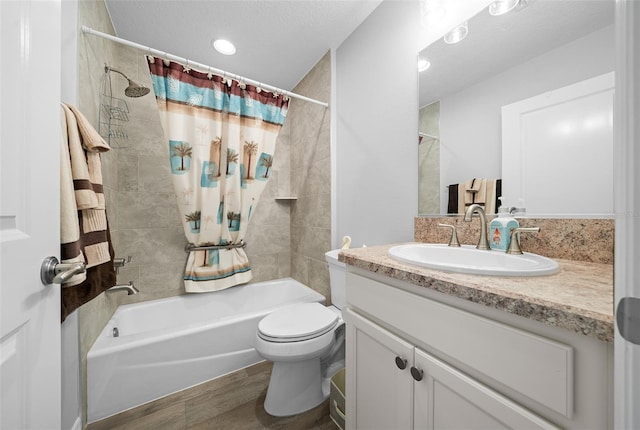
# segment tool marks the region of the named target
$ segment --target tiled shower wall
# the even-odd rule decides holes
[[[77,106],[94,126],[98,126],[100,99],[103,84],[104,70],[105,63],[112,65],[118,56],[118,47],[111,42],[91,36],[81,36],[78,41],[78,61]],[[82,379],[83,405],[86,412],[86,356],[97,335],[117,306],[114,297],[103,294],[78,309],[79,344]],[[117,223],[117,213],[114,209],[114,203],[117,196],[117,154],[115,149],[101,155],[104,191],[107,204],[107,214],[113,239],[118,236]],[[110,18],[102,0],[83,0],[78,2],[78,26],[85,25],[102,32],[114,34]]]
[[[181,278],[186,258],[183,248],[186,244],[171,182],[167,151],[153,93],[140,98],[130,98],[123,96],[127,81],[116,73],[110,73],[112,96],[123,99],[129,108],[128,121],[120,124],[127,135],[127,139],[116,139],[111,142],[113,149],[102,156],[103,172],[108,215],[116,257],[132,256],[132,262],[119,271],[118,283],[134,282],[140,293],[130,297],[124,293],[102,294],[79,309],[80,344],[83,373],[86,368],[86,354],[101,330],[119,304],[185,294]],[[329,297],[329,279],[324,254],[330,247],[330,198],[329,109],[293,98],[277,145],[272,176],[258,204],[247,233],[247,251],[253,270],[253,282],[291,276]],[[78,106],[97,129],[100,96],[103,91],[104,67],[105,63],[150,88],[151,82],[145,58],[142,53],[90,35],[81,35],[79,41]],[[328,102],[330,91],[330,56],[328,52],[293,91]],[[106,33],[115,34],[103,0],[83,0],[78,3],[78,25],[83,24]],[[298,200],[277,200],[276,196],[297,196]]]

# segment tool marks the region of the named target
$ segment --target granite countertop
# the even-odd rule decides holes
[[[568,330],[608,342],[613,342],[614,335],[613,312],[613,265],[560,259],[554,259],[560,264],[560,271],[554,275],[534,277],[504,277],[461,274],[429,269],[394,260],[387,256],[388,249],[394,245],[369,247],[341,250],[338,260],[349,265],[373,272],[446,294]]]

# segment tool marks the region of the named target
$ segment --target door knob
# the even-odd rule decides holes
[[[86,264],[82,262],[66,263],[60,263],[55,256],[51,256],[44,259],[40,271],[40,277],[43,284],[48,285],[53,283],[60,284],[66,282],[75,275],[86,271]]]
[[[621,336],[626,340],[635,344],[640,345],[640,298],[630,297],[624,297],[619,301],[616,312],[616,318],[617,326]]]
[[[407,361],[406,359],[396,355],[395,360],[396,365],[400,370],[404,370],[405,369],[407,365]]]
[[[412,377],[417,381],[421,381],[423,378],[424,373],[423,370],[417,368],[412,366],[410,370]]]

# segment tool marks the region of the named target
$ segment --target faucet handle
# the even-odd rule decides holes
[[[438,227],[443,227],[452,229],[451,230],[451,235],[450,240],[448,244],[448,246],[453,247],[460,247],[460,244],[457,237],[457,233],[456,228],[454,225],[438,223]]]
[[[510,242],[508,250],[507,249],[507,254],[514,254],[519,255],[523,254],[522,250],[520,246],[519,236],[521,232],[530,233],[538,233],[541,229],[538,227],[519,227],[511,231]]]
[[[114,258],[113,261],[114,267],[116,271],[116,274],[119,274],[119,269],[130,263],[132,260],[132,256],[128,256],[125,258]]]

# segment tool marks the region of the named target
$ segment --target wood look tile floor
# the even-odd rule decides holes
[[[329,406],[328,401],[305,413],[291,417],[278,418],[268,415],[264,410],[263,406],[272,366],[270,362],[264,362],[165,397],[88,425],[86,430],[183,430],[256,430],[267,429],[290,430],[334,430],[338,429],[329,416]]]

